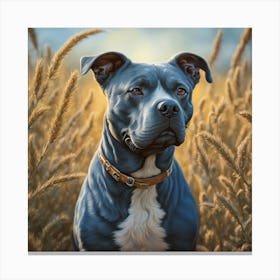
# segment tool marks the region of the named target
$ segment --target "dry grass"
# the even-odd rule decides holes
[[[222,38],[222,32],[220,31],[218,31],[215,39],[214,44],[211,55],[208,61],[208,62],[210,66],[211,67],[212,67],[214,62],[217,58],[221,48]]]
[[[39,51],[38,47],[37,36],[35,31],[34,28],[28,28],[28,31],[29,37],[32,43],[33,47],[37,52]]]
[[[29,64],[29,109],[28,172],[29,176],[28,225],[28,242],[30,251],[71,251],[71,235],[74,206],[91,159],[97,147],[101,133],[106,102],[98,87],[92,80],[90,84],[80,84],[77,72],[69,73],[62,64],[66,56],[77,43],[88,36],[100,32],[100,30],[92,30],[78,34],[67,42],[55,55],[48,45],[44,51],[38,49],[35,29],[29,29],[29,35],[37,54],[36,61]],[[198,251],[251,251],[252,220],[251,205],[252,146],[251,127],[252,123],[251,104],[252,97],[251,86],[251,65],[241,56],[251,36],[251,29],[246,29],[232,57],[230,68],[227,75],[221,76],[215,72],[215,61],[222,47],[222,32],[218,32],[210,59],[215,81],[211,86],[202,81],[194,91],[194,115],[188,128],[186,142],[176,149],[176,156],[191,187],[198,205],[200,214],[200,229],[197,247]]]

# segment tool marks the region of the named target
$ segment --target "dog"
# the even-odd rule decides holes
[[[161,64],[154,64],[134,63],[123,54],[116,52],[108,52],[97,56],[81,58],[81,74],[86,74],[89,70],[93,71],[94,76],[107,98],[108,104],[104,120],[102,139],[89,167],[88,174],[82,186],[75,208],[73,228],[73,241],[75,250],[84,251],[186,251],[195,250],[195,246],[199,228],[199,217],[197,207],[189,186],[185,179],[180,167],[173,155],[175,147],[184,142],[188,123],[192,117],[193,112],[192,97],[192,91],[200,79],[200,70],[204,70],[206,80],[211,84],[212,78],[210,69],[206,61],[200,56],[190,53],[179,53],[167,63]]]

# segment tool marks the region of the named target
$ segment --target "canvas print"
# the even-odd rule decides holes
[[[252,174],[252,28],[240,28],[28,28],[28,248],[29,252],[61,251],[80,252],[165,252],[252,252]]]

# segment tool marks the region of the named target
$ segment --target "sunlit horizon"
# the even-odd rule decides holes
[[[214,41],[218,31],[221,30],[223,34],[221,51],[215,63],[216,70],[219,72],[225,71],[229,66],[232,55],[239,41],[244,28],[149,28],[104,28],[102,33],[92,36],[81,42],[74,48],[66,64],[70,69],[79,68],[80,57],[87,55],[97,55],[109,51],[117,51],[123,53],[135,62],[158,63],[166,62],[177,53],[184,52],[191,52],[199,55],[207,59],[210,57]],[[87,28],[36,28],[37,39],[39,47],[42,51],[48,44],[54,53],[72,36],[78,32],[85,30]],[[251,44],[249,44],[245,51],[245,57],[251,64]]]

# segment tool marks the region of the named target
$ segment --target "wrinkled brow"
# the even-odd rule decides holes
[[[188,79],[184,73],[182,73],[180,69],[175,68],[175,67],[163,64],[159,66],[157,70],[161,85],[166,90],[175,90],[178,86],[182,86],[186,88],[186,90],[191,91],[193,91],[192,90],[194,86],[193,82],[189,79]]]
[[[145,65],[143,68],[143,65],[137,65],[137,63],[134,67],[130,68],[125,71],[120,75],[114,79],[111,88],[111,90],[117,90],[126,91],[134,87],[136,87],[152,89],[156,88],[159,83],[159,77],[157,71],[155,71],[155,67],[152,65]]]

